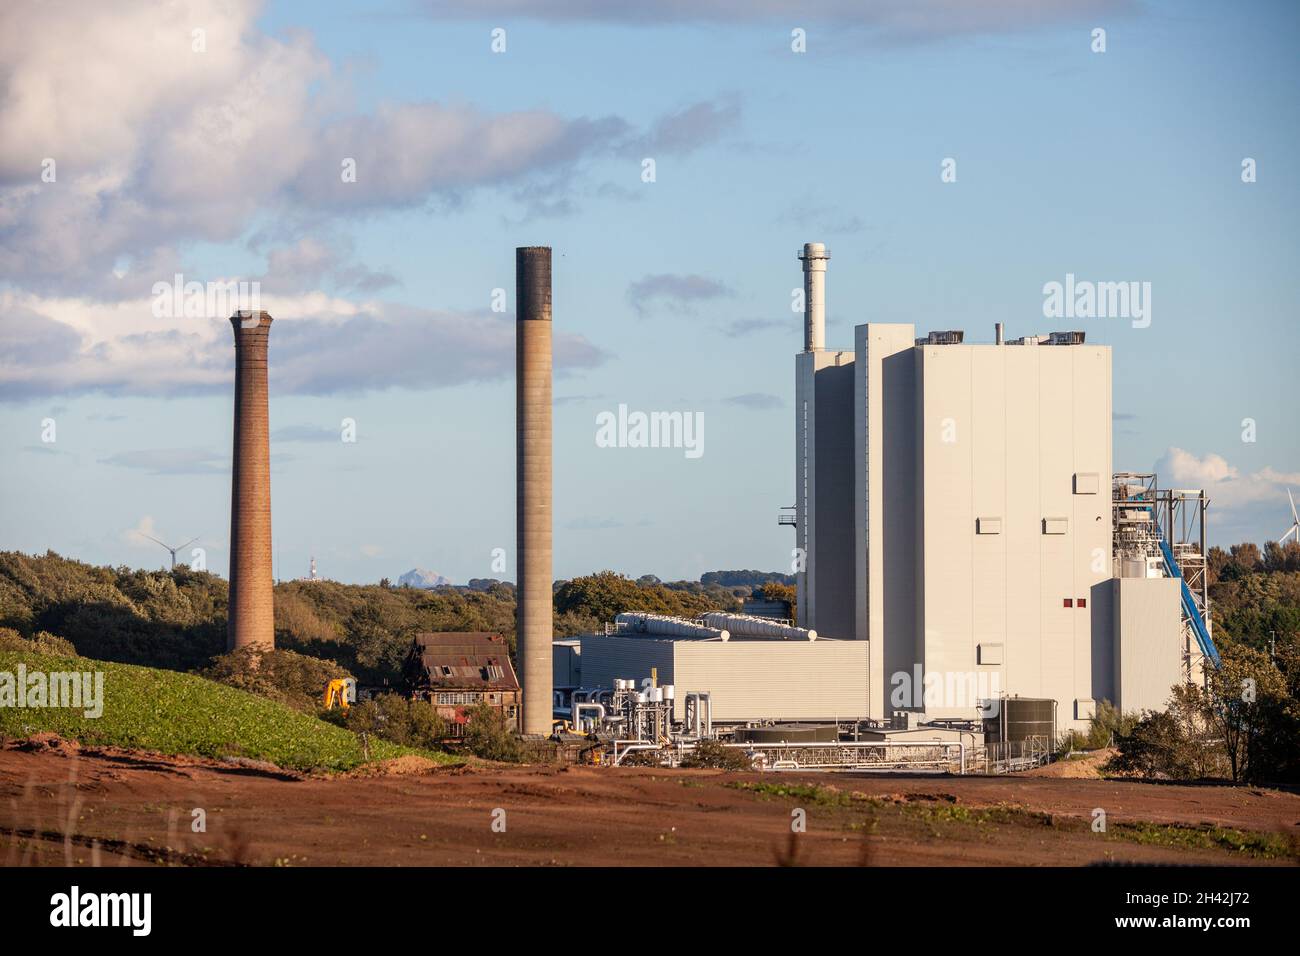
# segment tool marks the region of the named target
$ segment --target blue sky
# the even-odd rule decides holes
[[[1285,487],[1300,491],[1300,432],[1295,423],[1298,182],[1299,14],[1294,4],[1066,2],[1039,5],[1031,23],[1015,0],[897,4],[676,2],[622,5],[399,2],[371,5],[189,1],[167,19],[143,2],[109,12],[69,3],[57,29],[46,6],[16,3],[3,12],[11,92],[0,108],[0,441],[4,456],[0,548],[59,552],[97,563],[155,566],[167,556],[133,530],[178,542],[199,534],[211,569],[225,574],[229,515],[230,335],[221,318],[149,320],[149,291],[156,280],[260,279],[270,312],[274,535],[280,577],[303,575],[312,554],[326,577],[371,582],[421,565],[453,579],[493,576],[492,549],[514,549],[513,317],[490,312],[493,289],[512,290],[515,246],[553,245],[557,350],[555,463],[556,576],[604,569],[680,579],[721,567],[786,568],[792,539],[775,514],[793,500],[793,361],[802,333],[789,296],[802,280],[794,252],[804,240],[830,244],[827,345],[851,347],[854,323],[902,320],[987,341],[997,320],[1015,337],[1064,325],[1042,317],[1043,284],[1065,278],[1152,283],[1152,325],[1138,330],[1121,318],[1066,322],[1114,349],[1115,468],[1160,471],[1170,484],[1209,488],[1214,542],[1277,538],[1289,524]],[[595,415],[618,407],[704,413],[706,453],[595,447]],[[358,183],[340,185],[336,172],[343,157],[358,157]],[[356,419],[358,441],[338,441],[341,419]],[[807,30],[807,53],[790,51],[793,28]],[[940,163],[955,158],[957,182],[940,182]],[[1257,182],[1241,182],[1243,158],[1257,160]],[[58,181],[41,182],[42,160],[53,157]],[[491,52],[494,27],[506,29],[506,52]],[[656,160],[656,182],[641,182],[643,158]],[[1106,29],[1106,52],[1090,50],[1095,27]],[[192,29],[205,30],[206,51],[192,51]],[[56,441],[42,442],[43,420],[55,420]]]

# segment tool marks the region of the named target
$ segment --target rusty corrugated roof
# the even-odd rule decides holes
[[[419,634],[415,637],[404,667],[404,677],[412,688],[460,689],[475,690],[519,690],[520,686],[510,660],[507,644],[501,635],[488,632],[433,632]]]

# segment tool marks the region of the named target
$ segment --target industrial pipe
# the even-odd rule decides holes
[[[823,243],[806,243],[798,257],[803,262],[805,307],[805,352],[825,349],[825,275],[830,253]]]
[[[601,704],[595,703],[574,703],[572,709],[572,724],[574,728],[580,732],[582,728],[581,721],[581,716],[584,711],[595,711],[598,728],[604,721],[606,713],[605,709]]]
[[[702,620],[711,627],[725,630],[737,636],[774,639],[815,641],[818,637],[815,630],[791,626],[758,616],[715,611],[702,614]]]
[[[687,693],[684,698],[686,711],[685,720],[687,726],[693,728],[693,734],[696,739],[700,739],[704,736],[712,736],[711,692],[699,692],[693,691]],[[702,709],[704,713],[702,723]]]
[[[728,631],[699,624],[671,616],[644,612],[625,612],[617,614],[614,623],[634,632],[666,636],[687,637],[728,641],[731,635]]]

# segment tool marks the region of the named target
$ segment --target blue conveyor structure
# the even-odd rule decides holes
[[[1171,575],[1179,579],[1181,590],[1183,612],[1192,625],[1201,653],[1217,667],[1220,665],[1220,656],[1209,633],[1205,620],[1179,567],[1175,560],[1169,543],[1162,534],[1159,539],[1162,554]]]

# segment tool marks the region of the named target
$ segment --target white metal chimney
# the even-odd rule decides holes
[[[823,243],[806,243],[797,257],[803,262],[805,305],[805,352],[825,349],[825,274],[830,252]]]

